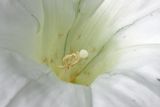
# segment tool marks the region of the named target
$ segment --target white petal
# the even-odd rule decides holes
[[[156,80],[160,77],[159,69],[160,71],[159,65],[152,66],[146,65],[147,66],[135,69],[131,69],[127,70],[123,69],[117,71],[121,71],[121,73],[115,73],[107,76],[107,75],[101,77],[93,84],[92,85],[92,89],[93,103],[94,107],[100,106],[103,107],[149,107],[159,107],[160,103],[160,81]]]
[[[118,41],[118,44],[120,48],[129,48],[141,46],[150,45],[159,45],[160,41],[160,19],[159,21],[160,17],[160,10],[155,11],[154,13],[150,14],[142,19],[141,19],[136,22],[131,26],[126,29],[123,30],[116,35],[115,40]]]
[[[39,65],[15,53],[2,49],[0,51],[0,84],[1,82],[0,89],[0,103],[1,107],[65,107],[90,107],[91,105],[91,96],[90,89],[86,87],[78,86],[64,83],[59,80],[45,67],[41,65]]]
[[[33,11],[29,11],[28,8],[23,5],[20,1],[16,0],[1,0],[0,3],[0,41],[0,47],[1,47],[13,50],[20,52],[24,54],[31,54],[33,50],[34,39],[35,39],[37,31],[38,23],[38,19],[36,19],[36,14],[34,17],[34,14],[30,13]],[[35,11],[39,7],[35,5]],[[34,4],[38,3],[39,2],[35,2]],[[39,9],[39,13],[41,12]],[[35,13],[37,12],[32,12]]]
[[[160,62],[160,44],[159,46],[160,40],[160,30],[159,32],[160,24],[160,20],[159,22],[160,17],[159,10],[150,13],[146,16],[142,18],[139,19],[132,24],[123,29],[122,27],[121,31],[115,36],[116,41],[118,41],[119,49],[118,48],[113,51],[112,57],[116,57],[116,55],[119,55],[118,60],[111,73],[101,76],[91,85],[92,89],[94,106],[109,107],[151,107],[151,106],[155,107],[159,107],[160,103],[160,80],[159,82],[160,74],[160,66],[159,68]]]
[[[93,100],[95,107],[99,105],[101,105],[101,107],[107,107],[105,106],[112,107],[151,107],[151,106],[155,107],[159,107],[160,103],[160,71],[160,66],[159,68],[160,62],[160,47],[156,47],[152,46],[150,47],[144,47],[125,50],[124,54],[121,59],[119,64],[111,71],[112,73],[108,74],[104,74],[104,75],[99,77],[92,85],[92,92]]]
[[[115,51],[113,55],[114,56],[118,55],[119,58],[117,63],[117,67],[119,68],[128,67],[132,67],[132,68],[145,65],[147,63],[153,63],[153,58],[154,60],[156,59],[158,60],[160,45],[160,30],[159,32],[160,26],[160,15],[159,11],[157,11],[153,13],[153,14],[143,18],[143,19],[137,22],[130,27],[126,29],[121,31],[120,33],[116,35],[115,39],[118,43],[119,49],[115,49]],[[155,62],[157,62],[156,60]]]
[[[112,13],[116,15],[114,16],[118,16],[116,20],[115,21],[115,26],[118,27],[116,28],[121,27],[121,29],[125,29],[123,28],[130,26],[136,22],[140,20],[149,15],[150,15],[156,11],[159,10],[160,5],[160,1],[158,0],[133,0],[135,1],[129,0],[119,0],[118,2],[115,0],[111,0],[114,2],[116,2],[117,8],[115,5],[112,7],[116,7],[115,10],[119,8],[119,10],[117,11],[115,11]]]

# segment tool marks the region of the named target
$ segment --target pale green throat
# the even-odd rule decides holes
[[[73,50],[68,51],[65,55],[59,56],[63,52],[53,52],[52,49],[47,49],[47,51],[42,51],[43,50],[42,48],[40,57],[42,63],[45,64],[52,69],[59,78],[64,81],[72,83],[85,85],[89,85],[101,74],[112,67],[112,65],[116,62],[109,56],[107,57],[106,51],[109,50],[107,51],[111,50],[107,48],[107,47],[111,47],[111,45],[109,45],[104,49],[102,50],[98,53],[96,48],[93,48]],[[53,46],[52,48],[54,48]],[[44,49],[46,49],[45,47]],[[107,60],[109,61],[106,61]]]
[[[83,6],[83,1],[80,0],[72,2],[74,1],[57,2],[52,6],[53,8],[49,7],[44,4],[44,16],[42,21],[39,25],[38,30],[38,34],[36,40],[36,56],[38,61],[48,66],[53,72],[55,74],[63,81],[78,84],[86,85],[90,85],[100,75],[107,72],[111,71],[117,60],[119,56],[115,55],[117,49],[118,44],[117,39],[114,38],[118,30],[116,26],[115,19],[114,20],[115,15],[107,9],[106,8],[106,2],[102,3],[101,6],[97,1],[97,7],[96,4],[89,6]]]
[[[113,66],[116,62],[117,58],[117,55],[113,57],[114,49],[118,46],[117,41],[113,38],[116,31],[114,27],[111,27],[112,23],[113,22],[107,21],[105,20],[109,18],[109,16],[108,15],[103,17],[99,17],[103,14],[102,10],[97,11],[94,15],[90,16],[83,16],[83,15],[79,13],[79,15],[73,20],[70,18],[66,19],[66,17],[59,16],[59,14],[55,12],[55,14],[49,14],[47,10],[45,13],[45,18],[44,22],[40,28],[38,36],[36,40],[37,42],[37,47],[36,56],[38,56],[38,61],[46,65],[62,80],[73,83],[85,85],[89,85],[101,74],[102,74],[107,71],[108,72]]]

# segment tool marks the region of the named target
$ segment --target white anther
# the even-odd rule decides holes
[[[84,59],[88,57],[88,51],[84,49],[80,50],[79,54],[80,58]]]

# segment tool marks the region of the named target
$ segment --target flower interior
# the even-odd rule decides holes
[[[116,62],[117,57],[113,54],[115,48],[117,44],[113,39],[114,31],[114,27],[111,27],[114,20],[110,21],[112,18],[108,14],[104,15],[104,11],[106,10],[103,5],[97,10],[93,13],[86,13],[86,10],[70,9],[71,7],[66,8],[61,11],[53,10],[49,8],[45,7],[44,3],[45,12],[44,22],[42,26],[37,40],[38,42],[38,52],[37,54],[39,61],[51,68],[54,73],[62,80],[68,82],[85,85],[89,85],[101,74],[107,71],[109,71]],[[64,16],[65,13],[65,18]]]

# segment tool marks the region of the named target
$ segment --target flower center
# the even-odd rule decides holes
[[[68,70],[76,64],[79,63],[80,60],[83,59],[87,58],[88,57],[88,53],[87,50],[82,50],[79,52],[77,51],[76,53],[72,53],[64,56],[63,61],[63,66],[59,66],[59,67],[64,69],[66,72]]]
[[[56,2],[59,4],[53,6],[49,8],[48,5],[44,5],[44,19],[42,23],[39,31],[38,42],[38,60],[52,69],[53,72],[62,80],[73,83],[85,85],[89,85],[101,74],[107,71],[109,71],[116,62],[117,57],[115,55],[113,58],[113,54],[117,46],[117,41],[113,41],[115,35],[117,31],[114,27],[114,20],[112,20],[112,14],[110,17],[110,12],[106,8],[105,4],[98,6],[92,10],[89,5],[89,10],[81,9],[83,2],[73,2],[74,6],[70,6],[70,2],[65,2],[60,6],[61,2]],[[69,5],[66,4],[69,3]]]
[[[41,56],[40,54],[41,60],[41,62],[51,68],[60,79],[64,81],[79,84],[86,85],[90,85],[97,77],[99,75],[111,68],[115,62],[116,57],[113,57],[109,56],[113,54],[111,50],[110,52],[110,47],[114,46],[109,45],[104,48],[98,52],[97,52],[98,50],[96,48],[92,49],[82,49],[78,51],[69,51],[64,54],[64,55],[60,53],[57,53],[57,51],[54,52],[54,55],[52,49],[48,49],[46,53],[46,50]],[[108,54],[106,54],[106,51],[108,51]]]
[[[77,52],[68,54],[63,57],[62,62],[63,65],[58,66],[58,68],[62,69],[63,70],[61,74],[59,75],[62,80],[70,82],[75,82],[75,79],[79,76],[80,72],[74,72],[74,74],[72,73],[68,73],[71,72],[72,67],[73,67],[77,64],[82,60],[86,59],[88,57],[88,53],[87,50],[80,50],[80,53],[78,50]],[[71,75],[66,75],[69,74]]]

